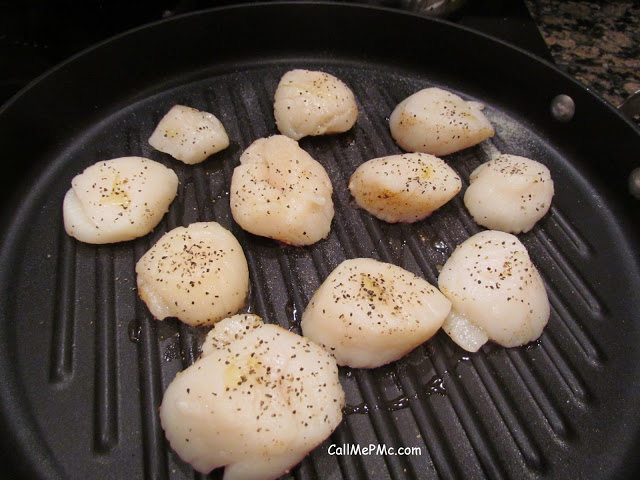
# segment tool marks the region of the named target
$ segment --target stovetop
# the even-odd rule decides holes
[[[0,0],[0,105],[6,101],[35,78],[65,59],[100,41],[132,28],[167,17],[212,7],[239,3],[232,0],[158,0],[154,2],[132,2],[120,0],[101,0],[78,2],[71,0],[28,2],[20,0]],[[459,0],[457,10],[437,15],[450,21],[475,29],[521,47],[552,62],[549,51],[523,0]],[[360,3],[413,11],[417,11],[421,5],[435,3],[424,0],[367,0],[361,1],[345,0],[351,3]]]

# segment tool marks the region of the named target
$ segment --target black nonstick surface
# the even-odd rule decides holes
[[[5,470],[14,478],[51,479],[124,478],[200,478],[168,448],[156,413],[164,390],[175,374],[196,359],[203,333],[173,320],[155,322],[137,296],[134,263],[165,231],[197,221],[217,221],[237,235],[250,263],[251,293],[245,310],[298,332],[301,313],[320,282],[344,259],[365,256],[395,263],[436,283],[438,270],[458,243],[480,230],[463,207],[461,194],[426,220],[410,225],[388,225],[355,208],[347,189],[348,176],[366,159],[400,152],[388,132],[388,116],[399,101],[421,88],[436,85],[484,103],[497,135],[482,145],[445,157],[467,185],[470,171],[499,152],[525,155],[549,165],[557,190],[550,213],[529,233],[520,235],[545,280],[553,312],[541,340],[525,347],[508,349],[486,344],[476,355],[463,352],[441,332],[399,362],[373,370],[340,369],[348,404],[343,422],[331,437],[307,456],[286,478],[330,478],[599,479],[636,478],[640,440],[640,284],[636,202],[626,191],[628,175],[640,160],[640,135],[615,110],[543,61],[493,39],[449,23],[389,10],[349,5],[299,2],[231,7],[179,17],[121,35],[75,57],[35,82],[0,110],[0,151],[17,170],[3,175],[0,331],[0,422]],[[312,68],[335,74],[353,88],[361,112],[355,127],[345,134],[303,139],[299,144],[324,165],[333,181],[336,215],[329,237],[308,248],[289,247],[245,233],[231,219],[228,197],[230,177],[241,152],[255,139],[277,133],[271,106],[279,76],[291,68]],[[73,176],[95,161],[127,155],[147,156],[174,169],[180,178],[179,195],[156,231],[133,242],[101,246],[82,244],[65,235],[60,206]],[[176,102],[215,113],[227,129],[232,146],[197,166],[186,166],[151,148],[146,141],[162,115]],[[419,447],[414,455],[331,456],[330,445]],[[566,124],[553,120],[548,108],[557,94],[569,94],[576,103],[576,116]]]

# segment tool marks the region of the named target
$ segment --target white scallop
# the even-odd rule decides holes
[[[408,153],[408,154],[388,156],[370,160],[359,166],[350,178],[349,189],[357,204],[381,220],[392,223],[399,222],[415,222],[423,219],[449,201],[460,191],[462,184],[457,173],[441,159],[429,154],[419,153]]]
[[[539,273],[533,264],[524,245],[513,234],[489,230],[476,234],[465,241],[456,248],[441,270],[438,281],[440,290],[452,303],[451,312],[443,326],[446,333],[463,348],[469,351],[477,351],[486,341],[491,340],[505,347],[511,347],[523,345],[539,338],[550,317],[550,306],[545,288]]]
[[[161,422],[172,448],[197,471],[205,474],[216,468],[225,466],[224,480],[267,480],[276,478],[287,472],[330,435],[341,421],[345,398],[338,376],[338,369],[334,358],[319,346],[279,326],[264,323],[256,315],[236,315],[217,323],[206,338],[201,358],[175,377],[165,392],[160,409]]]
[[[481,111],[485,107],[478,102],[466,101],[452,93],[436,87],[422,89],[408,97],[398,104],[391,114],[389,122],[391,134],[398,145],[406,151],[429,153],[438,156],[446,155],[475,145],[493,136],[495,132],[494,127]]]
[[[549,169],[539,162],[520,156],[503,154],[481,165],[473,171],[470,177],[470,185],[464,194],[464,203],[476,222],[487,228],[516,234],[529,231],[549,210],[554,193],[554,186]]]
[[[194,326],[210,324],[235,313],[243,307],[248,293],[249,276],[248,267],[242,248],[233,234],[216,222],[202,222],[192,224],[187,227],[178,227],[166,233],[137,262],[136,267],[138,292],[154,317],[160,320],[169,317],[176,317],[185,323]]]
[[[295,69],[284,74],[279,83],[274,96],[274,115],[279,132],[295,140],[299,140],[303,137],[344,132],[352,128],[358,118],[358,110],[353,92],[344,82],[332,75],[324,72]]]
[[[232,177],[230,191],[230,200],[231,212],[235,221],[245,230],[254,234],[275,239],[288,244],[297,245],[310,245],[326,237],[329,233],[334,213],[332,198],[332,185],[328,175],[323,166],[315,160],[293,140],[283,135],[277,135],[256,140],[243,153],[240,158],[240,165],[235,168]]]
[[[102,244],[126,241],[145,235],[154,229],[168,210],[171,203],[177,194],[178,178],[172,170],[159,163],[143,157],[122,157],[99,162],[87,168],[80,174],[73,178],[70,190],[66,193],[63,203],[63,214],[65,230],[70,235],[83,242],[95,244]]]
[[[438,331],[451,308],[451,302],[427,281],[398,266],[368,258],[358,258],[345,261],[332,271],[313,296],[303,314],[301,324],[303,335],[324,347],[336,357],[339,365],[362,368],[373,368],[397,360],[430,338]]]
[[[174,105],[160,121],[148,141],[151,146],[160,151],[168,154],[186,164],[195,164],[203,161],[210,156],[228,147],[229,143],[229,138],[223,125],[215,115],[186,106],[180,105]]]

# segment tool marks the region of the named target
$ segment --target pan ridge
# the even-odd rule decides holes
[[[118,368],[116,360],[116,337],[115,332],[116,324],[115,285],[115,279],[112,253],[108,248],[101,246],[96,249],[96,283],[94,287],[97,298],[95,316],[92,321],[95,326],[95,380],[94,403],[94,450],[100,453],[104,453],[110,450],[118,441],[118,419],[117,384]]]
[[[593,249],[584,235],[571,225],[564,213],[558,210],[553,203],[550,208],[550,214],[547,226],[551,238],[557,239],[555,243],[559,246],[572,246],[583,259],[588,260],[592,255]]]
[[[56,288],[54,313],[49,360],[51,366],[49,376],[51,382],[57,383],[69,378],[73,373],[73,367],[74,317],[75,311],[73,302],[75,286],[75,250],[73,240],[61,229],[58,236],[59,240],[56,277],[64,280],[56,283]]]

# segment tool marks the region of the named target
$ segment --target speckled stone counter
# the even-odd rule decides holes
[[[595,93],[616,106],[631,94],[640,89],[640,4],[637,0],[599,1],[530,0],[526,0],[526,4],[550,50],[556,65],[582,83]]]

